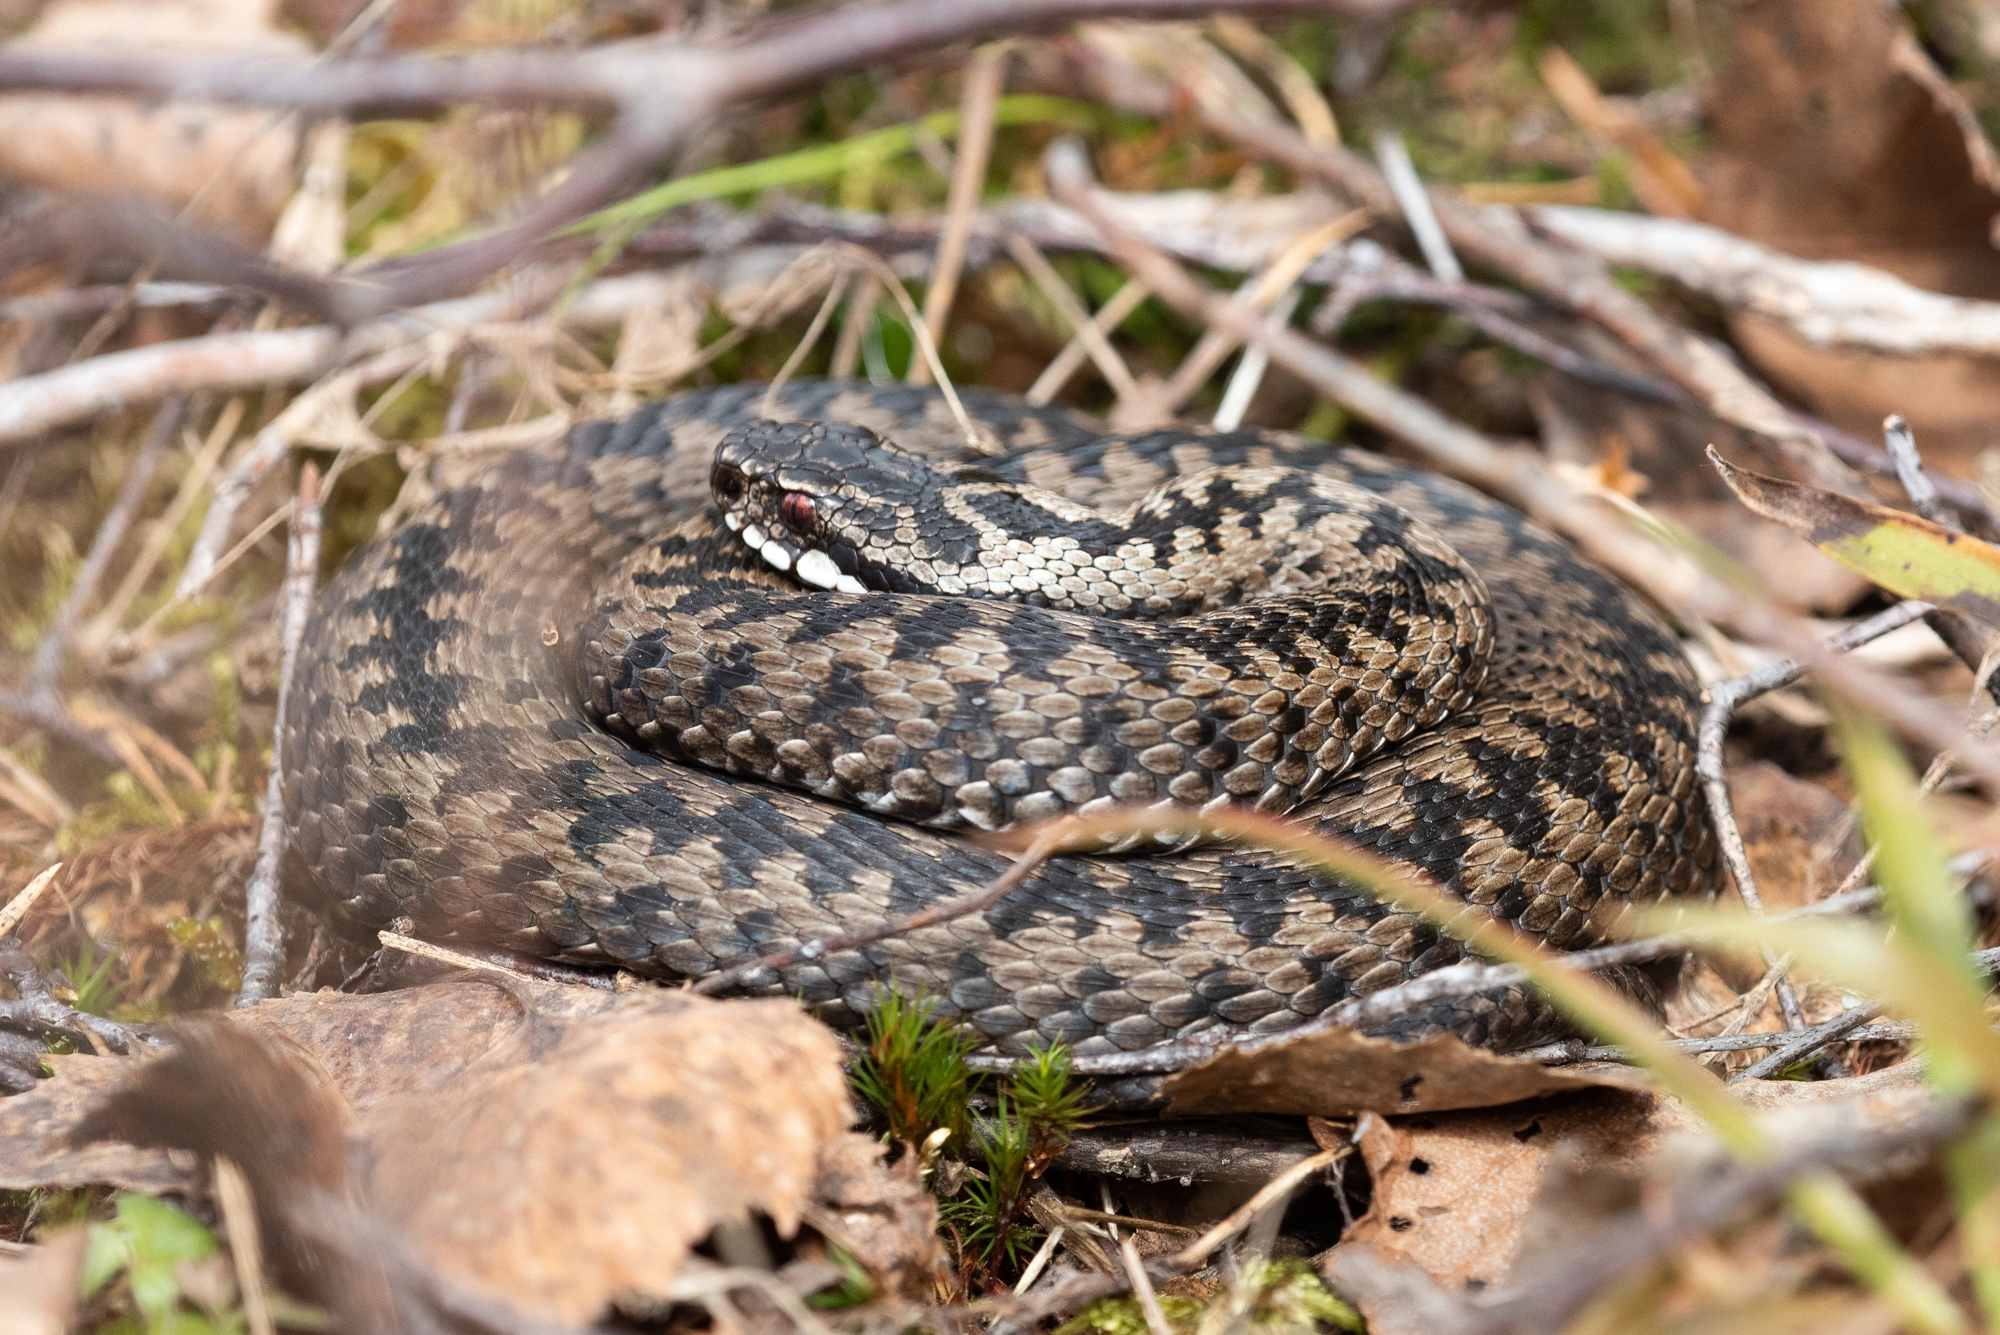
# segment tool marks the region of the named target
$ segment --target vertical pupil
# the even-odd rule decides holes
[[[814,518],[815,507],[812,498],[802,493],[789,493],[783,497],[780,508],[781,515],[787,524],[796,529],[802,530],[810,526]]]

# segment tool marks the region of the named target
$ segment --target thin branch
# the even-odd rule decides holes
[[[1515,291],[1463,281],[1446,281],[1422,272],[1378,244],[1361,237],[1344,248],[1344,267],[1310,322],[1314,332],[1329,339],[1336,335],[1359,305],[1376,299],[1447,308],[1492,340],[1582,382],[1599,385],[1652,402],[1696,407],[1685,391],[1656,377],[1624,370],[1588,356],[1544,336],[1520,321],[1538,310],[1536,301]]]
[[[450,947],[424,941],[385,929],[376,934],[384,951],[394,951],[454,968],[499,973],[515,977],[609,991],[616,990],[624,975],[610,976],[599,970],[584,969],[512,953]]]
[[[1734,813],[1724,765],[1723,744],[1733,713],[1748,700],[1790,683],[1803,674],[1802,665],[1782,660],[1757,672],[1713,685],[1698,727],[1696,773],[1704,788],[1710,816],[1723,857],[1743,903],[1754,916],[1763,916],[1762,901]],[[1932,611],[1928,604],[1908,601],[1846,629],[1830,638],[1825,646],[1830,652],[1845,653],[1912,622]],[[1799,1030],[1805,1027],[1796,991],[1772,951],[1763,951],[1767,967],[1777,972],[1776,990],[1788,1030]]]
[[[1269,357],[1261,346],[1254,344],[1245,349],[1227,383],[1211,425],[1223,430],[1233,430],[1240,426],[1268,369]],[[1302,296],[1302,289],[1296,283],[1281,295],[1273,306],[1270,317],[1274,322],[1285,323],[1290,321]]]
[[[173,394],[203,389],[231,392],[310,380],[332,367],[342,344],[336,329],[323,327],[228,333],[171,341],[103,355],[0,386],[0,446],[26,443],[106,413]]]
[[[29,689],[34,698],[57,702],[64,657],[74,632],[140,506],[163,452],[178,432],[188,404],[184,398],[171,398],[156,414],[129,467],[120,490],[98,528],[78,569],[71,589],[32,657]]]
[[[1350,1147],[1343,1146],[1336,1149],[1323,1151],[1296,1164],[1268,1182],[1246,1202],[1172,1257],[1172,1265],[1185,1272],[1196,1269],[1231,1238],[1242,1231],[1267,1210],[1280,1205],[1309,1177],[1337,1163],[1351,1153]]]
[[[1755,1079],[1770,1079],[1796,1064],[1807,1060],[1824,1049],[1840,1042],[1863,1041],[1862,1029],[1882,1011],[1879,1004],[1869,1004],[1850,1009],[1832,1020],[1805,1030],[1754,1064],[1730,1078],[1729,1083],[1733,1084]]]
[[[1138,393],[1138,386],[1122,358],[1110,344],[1106,334],[1037,246],[1022,232],[1010,232],[1005,239],[1010,256],[1051,302],[1071,328],[1074,344],[1086,353],[1121,403],[1129,400]],[[1036,382],[1038,387],[1050,373],[1046,371]]]
[[[309,462],[302,469],[292,517],[281,627],[281,658],[271,757],[255,865],[246,887],[245,962],[241,989],[235,1004],[241,1009],[271,997],[284,954],[278,880],[287,840],[282,774],[287,711],[299,650],[317,581],[322,517],[318,469]]]
[[[1899,482],[1915,507],[1925,518],[1955,529],[1959,527],[1957,516],[1940,501],[1937,487],[1925,471],[1908,421],[1900,414],[1892,414],[1884,420],[1885,444]]]
[[[1466,275],[1442,228],[1401,136],[1387,129],[1376,134],[1375,145],[1377,162],[1433,276],[1443,282],[1462,283]]]
[[[145,1026],[128,1025],[76,1010],[55,998],[52,987],[15,935],[0,936],[0,976],[14,989],[15,1000],[0,1002],[0,1028],[36,1037],[46,1032],[62,1035],[90,1050],[94,1038],[114,1052],[123,1055],[162,1045],[158,1036]]]
[[[2000,352],[2000,303],[1947,296],[1917,288],[1883,270],[1853,261],[1817,262],[1801,260],[1703,223],[1587,208],[1546,206],[1523,209],[1524,217],[1539,230],[1614,264],[1658,275],[1711,298],[1731,310],[1754,314],[1779,324],[1806,343],[1821,348],[1851,348],[1895,356],[1958,354],[1990,356]]]
[[[1027,880],[1057,848],[1068,832],[1056,825],[1047,826],[1001,875],[976,893],[930,907],[913,914],[868,928],[823,937],[705,976],[693,983],[690,990],[707,995],[753,982],[761,975],[903,935],[976,913],[1000,901]]]
[[[1105,339],[1151,295],[1145,284],[1129,279],[1088,321],[1089,335],[1084,332],[1086,326],[1079,326],[1071,340],[1046,367],[1023,397],[1031,404],[1040,405],[1050,402],[1085,360],[1091,337]],[[1120,393],[1121,401],[1129,401],[1129,396]],[[1125,379],[1131,380],[1128,370]]]
[[[946,207],[946,219],[923,308],[923,322],[933,342],[941,344],[964,265],[967,243],[983,190],[995,129],[995,111],[1002,89],[1007,53],[1004,46],[990,45],[977,50],[966,67],[955,158]],[[929,365],[925,359],[912,358],[907,377],[910,384],[924,384],[930,381]]]

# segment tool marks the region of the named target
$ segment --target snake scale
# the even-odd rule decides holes
[[[1120,802],[1259,802],[1419,870],[1476,906],[1566,949],[1600,941],[1607,908],[1710,889],[1716,860],[1693,769],[1697,684],[1672,635],[1637,598],[1504,504],[1369,453],[1272,432],[1169,429],[1115,435],[1082,416],[990,392],[964,392],[979,438],[970,447],[936,391],[800,380],[765,404],[761,385],[685,393],[474,468],[352,559],[319,596],[295,668],[282,756],[291,837],[320,891],[364,923],[666,977],[692,977],[974,892],[1008,863],[951,831]],[[1004,1052],[1059,1038],[1083,1054],[1136,1050],[1217,1026],[1263,1034],[1460,959],[1458,944],[1421,920],[1262,850],[1211,845],[1060,858],[986,911],[755,977],[747,990],[799,995],[834,1023],[855,1023],[885,977],[929,994]],[[1547,1038],[1554,1019],[1532,996],[1511,990],[1419,1009],[1387,1027],[1396,1036],[1448,1030],[1501,1051]]]

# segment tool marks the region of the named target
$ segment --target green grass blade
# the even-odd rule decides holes
[[[1928,1080],[1949,1098],[1994,1086],[1996,1073],[1990,1068],[2000,1049],[1990,1050],[1978,1035],[1992,1033],[1984,1012],[1985,980],[1970,958],[1977,942],[1973,913],[1949,873],[1944,848],[1905,756],[1880,722],[1832,699],[1829,708],[1866,831],[1876,850],[1875,877],[1883,891],[1885,915],[1899,944],[1923,959],[1939,980],[1936,986],[1958,997],[1956,1020],[1972,1037],[1971,1045],[1938,1034],[1927,1070]],[[1988,1114],[1946,1154],[1945,1169],[1958,1210],[1962,1241],[1976,1295],[1989,1327],[2000,1328],[2000,1123]]]
[[[1828,704],[1869,838],[1877,850],[1874,872],[1883,893],[1886,916],[1901,937],[1965,986],[1983,992],[1985,983],[1970,959],[1976,943],[1972,912],[1951,877],[1941,840],[1921,800],[1917,782],[1898,747],[1881,724],[1830,698]]]
[[[888,127],[836,142],[680,177],[608,207],[561,230],[557,235],[598,234],[618,227],[643,226],[676,207],[696,201],[733,196],[838,177],[859,161],[881,162],[916,150],[921,130],[948,139],[956,133],[960,113],[946,110],[907,124]],[[1103,113],[1087,104],[1055,96],[1017,95],[1000,98],[995,107],[995,125],[1052,124],[1073,128],[1089,128],[1099,122]]]

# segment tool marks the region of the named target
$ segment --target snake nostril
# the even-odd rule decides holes
[[[745,483],[742,474],[735,467],[719,466],[713,472],[711,482],[712,490],[719,501],[725,505],[733,505],[742,498],[745,490]]]

